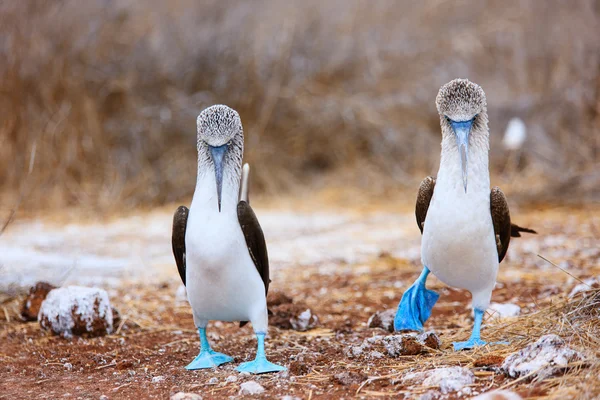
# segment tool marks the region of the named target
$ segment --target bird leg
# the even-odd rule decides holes
[[[411,330],[422,331],[424,324],[431,314],[431,310],[439,298],[439,294],[433,291],[426,289],[425,285],[428,276],[430,272],[428,268],[424,267],[423,271],[419,277],[407,291],[403,295],[398,307],[397,313],[394,320],[394,331]]]
[[[206,328],[198,328],[200,339],[200,352],[192,362],[184,368],[188,370],[192,370],[209,368],[213,368],[225,363],[233,361],[233,358],[224,354],[216,352],[212,350],[206,335]]]
[[[257,349],[256,356],[255,360],[248,362],[244,362],[235,369],[239,372],[244,372],[253,374],[257,374],[273,372],[277,372],[286,370],[286,368],[282,366],[272,363],[267,360],[264,347],[265,333],[259,332],[256,334],[257,338]]]
[[[482,346],[488,344],[487,342],[481,339],[480,334],[481,326],[485,310],[474,309],[474,324],[473,328],[472,333],[468,341],[460,342],[453,342],[454,351],[458,351],[466,349],[471,349],[478,346]],[[491,345],[495,345],[500,344],[507,345],[510,343],[506,341],[501,341],[497,342],[489,343]]]

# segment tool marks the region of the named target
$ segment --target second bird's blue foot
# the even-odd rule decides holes
[[[458,351],[467,349],[471,349],[475,347],[483,346],[487,344],[487,342],[481,339],[477,339],[471,338],[467,341],[459,342],[453,342],[453,346],[455,351]]]
[[[439,298],[439,294],[433,291],[426,289],[425,282],[429,272],[426,268],[421,276],[403,295],[398,308],[394,321],[394,331],[409,330],[423,331],[423,325],[430,316],[433,307]]]
[[[233,358],[224,354],[216,352],[212,350],[204,350],[189,364],[185,367],[187,370],[191,370],[213,368],[225,363],[232,362]]]
[[[259,374],[273,372],[285,371],[287,369],[284,367],[270,362],[264,357],[258,357],[254,360],[249,362],[245,362],[236,368],[237,372],[242,372],[254,374]]]

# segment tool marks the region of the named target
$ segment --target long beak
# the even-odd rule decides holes
[[[462,122],[451,121],[451,125],[455,134],[457,138],[457,142],[459,149],[461,161],[461,166],[463,182],[465,193],[467,193],[468,162],[468,157],[469,137],[473,122],[473,119],[468,121],[460,121]]]
[[[228,149],[228,145],[226,144],[221,146],[215,147],[209,146],[214,166],[216,182],[218,201],[218,207],[220,213],[221,211],[221,194],[222,190],[223,170],[223,164],[224,156]]]

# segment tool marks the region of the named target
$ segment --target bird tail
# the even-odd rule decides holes
[[[535,230],[527,228],[524,228],[517,225],[511,223],[511,237],[521,237],[521,232],[527,233],[538,234]]]
[[[248,163],[246,163],[243,167],[241,182],[240,193],[240,201],[244,201],[248,203],[249,203],[249,187],[248,183],[249,177],[249,172],[250,168]]]

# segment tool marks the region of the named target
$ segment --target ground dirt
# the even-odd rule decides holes
[[[254,379],[266,389],[258,398],[281,398],[286,395],[306,399],[368,398],[375,397],[417,398],[421,395],[448,398],[463,398],[495,388],[507,387],[527,398],[570,398],[592,396],[597,387],[585,366],[566,370],[564,377],[537,381],[509,379],[495,369],[509,353],[537,340],[542,333],[525,319],[565,299],[578,280],[596,276],[600,271],[600,225],[598,209],[571,210],[562,208],[513,212],[514,222],[537,229],[540,235],[514,239],[506,260],[502,264],[492,302],[521,305],[521,317],[498,320],[489,312],[481,334],[490,341],[509,340],[510,346],[495,345],[457,353],[452,350],[452,340],[467,340],[472,324],[469,292],[449,288],[433,277],[427,285],[442,295],[425,327],[436,332],[442,341],[441,349],[414,356],[376,358],[368,352],[354,358],[348,349],[375,335],[391,335],[382,329],[368,327],[367,319],[377,311],[396,307],[402,294],[420,272],[418,230],[411,215],[377,214],[366,212],[330,216],[330,222],[307,220],[303,229],[284,228],[297,221],[266,213],[264,228],[268,238],[280,234],[268,243],[275,275],[270,290],[288,295],[296,303],[305,303],[319,319],[316,327],[303,333],[271,326],[266,350],[270,360],[287,366],[288,372],[258,376],[241,375],[234,370],[239,363],[254,358],[255,342],[250,324],[240,329],[236,323],[211,322],[208,335],[215,349],[235,357],[235,361],[214,370],[186,371],[183,367],[197,355],[199,344],[188,303],[175,295],[180,285],[174,262],[169,261],[168,229],[157,236],[134,222],[132,230],[144,231],[165,250],[159,264],[146,264],[148,279],[143,278],[144,266],[137,266],[137,279],[130,274],[121,278],[118,267],[108,273],[100,271],[94,281],[108,290],[114,306],[122,317],[115,333],[105,337],[64,339],[41,330],[38,322],[24,322],[17,316],[23,295],[18,285],[8,285],[5,274],[0,327],[0,399],[98,399],[103,395],[110,399],[164,399],[180,391],[200,394],[204,400],[239,396],[241,384]],[[403,374],[448,366],[465,366],[475,374],[476,380],[465,392],[442,395],[434,388],[402,384]],[[549,332],[564,336],[576,348],[592,358],[598,355],[558,324]],[[2,246],[10,247],[10,240],[24,247],[27,222],[8,233]],[[345,230],[345,241],[330,242],[334,256],[326,257],[327,242],[313,248],[313,240],[333,237]],[[170,214],[161,212],[153,217],[168,226]],[[47,244],[45,250],[57,253],[63,242]],[[385,238],[385,228],[393,222],[401,224]],[[278,243],[298,258],[298,262],[277,247]],[[102,224],[95,224],[92,231],[102,232]],[[43,257],[44,248],[36,247],[37,256]],[[78,284],[76,273],[67,280]],[[81,280],[89,283],[89,274],[83,274]],[[86,229],[76,228],[80,236]],[[376,229],[379,220],[384,229]],[[135,246],[145,244],[140,238]],[[539,254],[557,265],[541,259]]]

